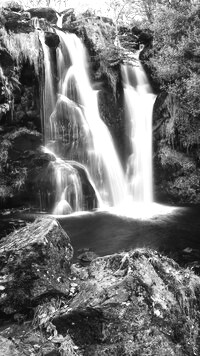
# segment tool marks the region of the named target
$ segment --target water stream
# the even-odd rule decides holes
[[[60,158],[56,163],[58,172],[56,199],[56,204],[54,209],[54,213],[59,214],[63,213],[63,206],[70,205],[69,198],[66,194],[69,190],[67,187],[68,183],[68,179],[60,176],[68,174],[65,168],[66,163],[61,163],[61,157],[67,159],[67,164],[69,168],[70,161],[76,161],[83,165],[90,179],[88,183],[92,185],[97,196],[97,203],[95,207],[107,207],[120,205],[125,199],[127,192],[125,176],[111,135],[107,127],[100,117],[98,106],[98,92],[93,90],[91,86],[87,69],[87,59],[85,49],[79,38],[73,34],[66,34],[61,31],[57,30],[60,40],[60,45],[57,51],[57,67],[58,83],[57,94],[54,96],[54,85],[52,75],[52,70],[49,59],[50,55],[48,47],[42,42],[44,52],[45,70],[45,87],[44,91],[45,101],[44,126],[45,146]],[[71,179],[76,179],[75,183],[71,184],[73,196],[80,195],[84,195],[82,190],[81,183],[77,184],[78,180],[76,175],[71,175]],[[72,211],[85,210],[86,203],[83,196],[81,204],[73,204]],[[79,197],[72,198],[79,202]]]
[[[129,144],[129,156],[127,162],[127,179],[129,190],[134,202],[149,204],[153,202],[153,184],[152,179],[153,175],[152,166],[152,114],[154,102],[156,97],[153,93],[144,71],[139,61],[138,61],[132,65],[123,65],[121,69],[123,81],[125,102],[125,106],[127,121],[127,128]]]
[[[57,215],[97,208],[106,209],[111,208],[129,211],[134,215],[136,210],[143,214],[147,207],[152,210],[153,195],[152,168],[152,114],[155,98],[139,59],[130,64],[123,65],[121,69],[124,91],[129,153],[126,164],[126,172],[123,171],[112,137],[106,125],[101,119],[98,107],[98,91],[93,90],[90,81],[88,71],[88,64],[86,51],[80,39],[74,34],[67,34],[59,30],[55,30],[60,39],[60,44],[56,51],[57,77],[57,86],[53,74],[52,62],[50,49],[46,45],[42,34],[41,39],[44,54],[45,72],[44,99],[44,133],[46,149],[54,154],[55,161],[51,163],[56,189],[53,213]],[[135,208],[135,203],[140,204],[140,208]],[[74,162],[80,165],[75,167]]]

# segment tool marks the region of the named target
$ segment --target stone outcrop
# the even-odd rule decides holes
[[[74,342],[82,351],[84,355],[148,355],[190,355],[199,354],[198,335],[199,318],[198,313],[198,296],[200,285],[200,279],[188,270],[181,269],[175,262],[156,253],[145,249],[103,257],[93,260],[87,269],[73,267],[72,271],[77,278],[77,293],[67,305],[52,320],[58,332],[65,336],[68,332]],[[194,326],[191,334],[190,325]]]
[[[196,355],[200,354],[199,337],[199,304],[200,278],[190,270],[181,268],[177,263],[155,251],[144,249],[140,249],[97,258],[94,253],[87,251],[80,255],[79,260],[76,264],[71,264],[73,251],[69,238],[56,220],[49,218],[42,218],[12,233],[2,240],[0,246],[0,315],[2,327],[0,331],[0,355],[25,355],[30,354],[42,356],[46,355],[69,356],[128,355],[153,356],[177,356]]]
[[[50,24],[56,24],[57,20],[57,15],[55,10],[51,8],[47,7],[43,7],[45,8],[34,8],[28,9],[28,11],[33,19],[33,17],[35,17],[40,18],[38,19],[42,18],[46,19]]]
[[[13,315],[19,312],[24,312],[41,302],[41,300],[49,295],[66,296],[69,294],[69,275],[70,265],[73,254],[73,250],[68,236],[60,226],[58,222],[52,219],[39,219],[32,223],[12,233],[5,238],[1,240],[0,249],[1,262],[0,269],[0,311],[4,318],[8,315]]]
[[[18,277],[15,287],[15,291],[22,291],[24,284],[19,282],[26,282],[25,292],[29,289],[30,293],[28,297],[30,303],[33,299],[37,300],[33,322],[23,324],[23,313],[14,313],[15,324],[0,331],[0,343],[3,339],[5,347],[13,347],[16,355],[24,355],[26,350],[41,355],[79,355],[85,356],[110,355],[132,355],[149,356],[170,355],[175,356],[198,355],[200,351],[199,346],[199,308],[198,297],[200,289],[200,278],[188,269],[182,269],[172,260],[161,255],[154,251],[143,249],[92,259],[90,265],[85,268],[78,264],[72,265],[70,274],[68,269],[72,250],[68,239],[63,233],[56,222],[48,219],[43,222],[37,221],[31,226],[19,231],[14,238],[10,235],[4,243],[4,254],[9,254],[7,269],[2,269],[2,276],[10,276],[10,286],[16,271]],[[31,289],[27,279],[31,261],[31,272],[36,277],[31,280]],[[1,281],[1,292],[4,296],[3,286],[7,287],[8,280]],[[16,236],[22,236],[24,230],[24,238],[16,244]],[[45,235],[39,237],[36,233],[44,232],[43,228],[47,229]],[[26,306],[26,298],[21,297],[20,302]],[[13,258],[9,253],[14,245],[18,248],[13,250]],[[6,289],[9,297],[12,296],[12,289]],[[49,297],[52,286],[56,294]],[[38,298],[38,294],[43,296],[47,288],[46,298]],[[62,263],[63,258],[67,265],[67,271]],[[34,230],[37,236],[31,235]],[[30,239],[26,239],[30,231]],[[19,294],[15,292],[16,300]],[[24,270],[25,265],[29,267]],[[58,250],[61,258],[58,257]],[[42,250],[42,259],[40,254]]]

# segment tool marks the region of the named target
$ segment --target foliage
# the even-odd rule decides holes
[[[195,161],[195,157],[191,157],[185,153],[179,152],[171,148],[165,144],[163,139],[160,142],[160,148],[157,155],[157,159],[159,160],[159,165],[161,168],[159,171],[159,177],[158,177],[160,188],[162,191],[167,193],[169,197],[178,202],[196,203],[200,203],[200,171]]]
[[[4,45],[13,58],[16,60],[17,64],[19,64],[23,60],[27,60],[34,66],[36,74],[40,73],[39,72],[39,43],[38,34],[37,32],[23,33],[16,34],[11,32],[9,33],[4,29],[0,29],[0,35],[2,39]]]
[[[15,146],[15,139],[19,138],[24,134],[37,136],[40,134],[36,131],[31,131],[26,128],[21,128],[10,133],[5,134],[0,137],[0,177],[1,175],[0,184],[1,187],[0,192],[0,200],[4,200],[9,197],[11,197],[23,188],[26,182],[27,175],[28,173],[26,165],[23,164],[22,161],[15,160],[10,158],[10,153],[14,152],[16,151]]]
[[[163,89],[174,96],[178,99],[183,110],[188,113],[194,116],[198,116],[200,112],[200,102],[199,98],[200,84],[200,71],[199,67],[200,59],[200,44],[199,40],[200,32],[200,13],[198,7],[194,6],[187,1],[183,1],[176,6],[171,7],[163,6],[159,7],[152,26],[154,36],[151,63],[156,71],[155,75],[161,83]]]

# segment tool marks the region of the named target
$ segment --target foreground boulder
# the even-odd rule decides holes
[[[43,296],[54,295],[58,296],[62,295],[67,296],[69,292],[69,272],[70,262],[73,255],[73,250],[68,236],[56,220],[45,218],[43,219],[38,219],[33,223],[26,226],[10,234],[1,241],[0,248],[0,312],[4,319],[6,315],[14,314],[16,319],[16,312],[26,312],[26,309],[38,304],[42,300]]]
[[[78,268],[74,266],[72,270],[77,279],[77,288],[79,292],[73,297],[69,303],[52,318],[52,322],[56,326],[57,332],[65,337],[68,333],[83,355],[91,356],[102,355],[135,355],[145,356],[150,355],[155,356],[160,355],[165,356],[200,355],[199,336],[199,304],[200,278],[196,276],[189,270],[182,269],[172,260],[162,256],[155,252],[144,249],[104,257],[93,260],[88,268]]]
[[[106,355],[113,356],[194,356],[200,354],[199,333],[200,309],[199,299],[200,287],[200,277],[196,276],[191,270],[181,268],[173,260],[147,249],[140,249],[124,253],[92,259],[89,266],[83,267],[78,263],[71,266],[72,249],[68,237],[55,220],[48,218],[43,218],[8,236],[0,246],[1,266],[0,301],[1,311],[5,313],[15,308],[15,317],[11,326],[4,323],[0,331],[0,345],[4,344],[3,355],[29,355],[48,356],[52,355],[63,356],[102,356]],[[34,318],[24,322],[20,319],[22,307],[25,308],[34,305]]]

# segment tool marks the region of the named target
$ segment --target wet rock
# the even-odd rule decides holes
[[[19,312],[36,304],[45,296],[52,295],[62,295],[67,296],[69,292],[69,284],[68,279],[70,263],[73,254],[73,250],[69,238],[56,220],[48,219],[38,219],[33,223],[26,226],[12,233],[5,238],[1,240],[0,249],[0,257],[1,261],[0,270],[0,309],[3,313],[8,314]]]
[[[72,8],[65,10],[60,14],[63,14],[63,22],[64,24],[67,20],[68,22],[69,16],[71,20],[71,17],[74,13],[74,9]]]
[[[47,7],[45,8],[33,8],[26,10],[31,14],[31,18],[35,17],[42,18],[46,19],[46,20],[52,24],[56,24],[57,22],[57,15],[55,10],[51,8]]]
[[[4,137],[4,139],[8,138],[11,144],[10,147],[8,154],[9,155],[9,159],[14,160],[21,158],[22,154],[27,151],[34,151],[40,146],[41,142],[41,135],[36,131],[32,131],[25,128],[22,128]]]
[[[92,251],[84,251],[78,255],[77,259],[78,259],[80,264],[84,266],[85,265],[89,264],[90,263],[96,258],[98,257],[97,254]]]
[[[51,346],[52,347],[49,347],[43,348],[42,353],[43,356],[60,356],[60,354],[59,350],[56,349]]]
[[[0,58],[1,66],[7,68],[8,71],[8,68],[13,66],[14,62],[13,58],[12,57],[8,51],[4,48],[1,48],[0,51]]]
[[[166,356],[191,354],[198,355],[200,351],[198,342],[199,328],[199,312],[198,297],[200,289],[200,278],[188,270],[181,269],[173,260],[162,256],[155,252],[143,249],[127,253],[122,253],[95,259],[88,268],[81,268],[89,273],[82,274],[82,280],[78,280],[81,273],[77,272],[77,282],[79,291],[53,319],[53,323],[56,327],[57,331],[64,336],[69,334],[76,345],[83,351],[83,355],[138,355],[143,356],[150,355],[157,356],[161,354]],[[192,335],[197,335],[191,338],[191,329],[189,325],[193,325]],[[76,268],[72,271],[76,275]]]
[[[9,11],[5,11],[5,9],[3,13],[6,20],[7,21],[12,21],[10,22],[15,21],[13,22],[18,21],[21,19],[21,14],[19,12]]]
[[[50,32],[46,32],[45,35],[45,43],[48,47],[53,48],[57,48],[60,42],[59,37],[57,34]]]
[[[18,356],[22,355],[23,356],[17,349],[15,344],[10,340],[1,336],[0,337],[0,356]]]

